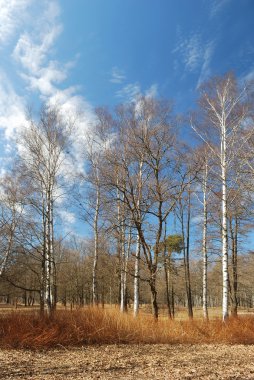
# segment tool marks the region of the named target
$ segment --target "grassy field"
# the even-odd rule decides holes
[[[200,310],[196,310],[196,318],[189,322],[184,311],[178,311],[176,320],[168,320],[163,314],[158,322],[154,321],[151,315],[144,311],[136,319],[130,314],[121,314],[117,308],[88,307],[83,309],[73,310],[58,310],[52,318],[40,318],[38,311],[24,308],[11,311],[6,308],[2,309],[0,316],[0,348],[15,348],[36,349],[62,347],[76,347],[97,344],[216,344],[220,343],[231,344],[254,344],[254,317],[250,315],[241,315],[237,318],[230,318],[226,323],[222,323],[221,319],[217,317],[219,310],[214,310],[213,318],[208,322],[201,319]]]

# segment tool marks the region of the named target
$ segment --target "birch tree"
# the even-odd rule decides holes
[[[29,119],[29,127],[23,130],[18,141],[19,151],[19,168],[22,173],[23,177],[30,189],[30,195],[27,201],[28,205],[36,212],[41,221],[41,262],[41,313],[46,305],[47,314],[51,315],[55,308],[57,299],[56,288],[56,282],[55,249],[54,240],[55,212],[56,200],[61,197],[61,188],[63,185],[64,172],[66,160],[66,151],[72,126],[71,123],[64,121],[59,109],[49,106],[44,106],[41,111],[39,120]]]
[[[13,247],[17,244],[16,233],[19,226],[22,222],[24,206],[23,197],[22,191],[18,184],[18,179],[15,174],[18,174],[13,172],[12,175],[5,175],[0,185],[1,187],[1,198],[0,202],[1,206],[1,248],[2,256],[0,262],[0,278],[4,273],[5,269],[8,264],[8,262],[11,258]]]
[[[208,162],[206,156],[204,159],[203,176],[202,181],[203,203],[203,229],[202,244],[203,266],[202,293],[203,311],[203,315],[204,319],[208,320],[208,283],[207,279],[208,265],[207,241],[207,235],[208,213],[208,201],[207,203],[208,195]]]
[[[221,235],[222,275],[223,279],[222,290],[222,317],[224,322],[228,317],[229,291],[228,249],[228,187],[230,176],[230,171],[234,158],[244,146],[244,134],[245,122],[248,116],[249,110],[246,87],[239,86],[233,75],[230,73],[222,77],[213,78],[201,87],[201,95],[199,103],[200,107],[200,118],[199,122],[192,120],[191,123],[193,129],[201,139],[207,146],[217,161],[220,171],[217,176],[221,189]]]

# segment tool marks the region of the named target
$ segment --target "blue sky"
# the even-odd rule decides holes
[[[82,110],[83,114],[81,129],[85,130],[87,124],[93,117],[93,106],[108,105],[112,107],[116,104],[134,99],[140,93],[172,98],[179,113],[193,107],[199,85],[210,76],[224,73],[229,70],[234,70],[239,79],[254,78],[254,0],[39,0],[0,0],[0,134],[5,139],[1,146],[6,156],[11,149],[14,132],[26,121],[24,116],[27,105],[37,105],[42,101],[52,101],[62,105],[69,111]]]
[[[65,27],[58,45],[62,61],[78,55],[77,64],[71,75],[74,82],[82,85],[82,91],[88,100],[94,104],[114,104],[132,97],[138,92],[152,91],[160,96],[171,97],[175,99],[177,107],[185,109],[190,103],[199,84],[210,75],[218,74],[232,69],[240,76],[253,75],[254,66],[253,61],[254,53],[253,34],[254,2],[250,0],[143,0],[85,0],[73,2],[67,1],[63,2],[61,19]]]

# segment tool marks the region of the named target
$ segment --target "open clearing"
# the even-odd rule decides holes
[[[86,346],[82,348],[68,349],[63,347],[56,350],[43,351],[5,350],[0,350],[0,379],[28,379],[32,380],[67,379],[172,379],[254,379],[254,346],[235,345],[231,346],[227,345],[102,345],[100,346]]]

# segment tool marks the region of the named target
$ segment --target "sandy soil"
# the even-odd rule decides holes
[[[61,348],[54,350],[39,352],[7,350],[0,351],[0,379],[31,379],[36,380],[65,379],[173,379],[254,379],[254,346],[245,346],[239,345],[233,346],[217,345],[122,345],[101,346],[93,346],[76,349]]]

